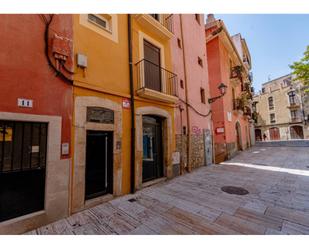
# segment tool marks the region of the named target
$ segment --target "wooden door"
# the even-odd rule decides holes
[[[160,62],[161,64],[160,57],[160,49],[149,42],[145,40],[144,41],[144,71],[145,87],[154,90],[159,91],[163,90],[161,88],[161,75]]]
[[[280,132],[278,127],[274,127],[269,129],[270,135],[270,140],[280,140]]]
[[[296,125],[295,126],[291,126],[290,129],[290,133],[291,139],[304,139],[303,128],[302,126]]]

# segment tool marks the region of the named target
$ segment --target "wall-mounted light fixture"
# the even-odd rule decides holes
[[[221,95],[208,99],[208,102],[209,104],[214,102],[218,99],[224,96],[225,95],[227,86],[223,83],[221,83],[218,87],[219,90]]]

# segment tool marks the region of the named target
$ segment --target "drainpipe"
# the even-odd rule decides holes
[[[186,61],[185,50],[185,45],[183,32],[182,15],[183,14],[179,14],[180,18],[180,23],[181,35],[183,46],[182,53],[183,51],[183,58],[184,74],[185,92],[186,110],[187,116],[186,114],[187,120],[187,132],[188,136],[187,141],[187,168],[189,172],[191,171],[190,160],[191,142],[191,128],[189,112],[189,108],[188,103],[189,103],[188,98],[188,94],[187,75]]]
[[[132,33],[131,28],[132,30],[131,23],[131,16],[132,15],[128,14],[128,41],[129,61],[129,75],[130,91],[130,95],[131,109],[130,107],[131,113],[131,150],[130,154],[131,158],[131,168],[130,173],[131,193],[135,193],[135,116],[134,95],[133,76],[133,72],[132,51]]]

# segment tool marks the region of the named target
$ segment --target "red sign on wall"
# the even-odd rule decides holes
[[[129,109],[131,105],[130,104],[130,100],[126,98],[125,97],[122,101],[122,107],[126,109]]]

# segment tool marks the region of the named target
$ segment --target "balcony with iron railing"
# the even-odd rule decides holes
[[[173,15],[171,14],[136,14],[135,17],[138,23],[144,28],[150,32],[158,36],[163,39],[168,39],[172,38],[173,34]]]
[[[137,94],[138,95],[145,98],[156,100],[169,103],[175,103],[178,101],[177,86],[177,75],[174,73],[146,59],[143,59],[135,64],[137,76],[137,83],[138,87]]]
[[[300,106],[300,101],[299,103],[298,99],[294,98],[289,98],[289,103],[288,108],[291,109],[298,109],[302,106]]]
[[[302,117],[298,116],[294,117],[291,117],[291,119],[290,123],[299,123],[303,121]]]

